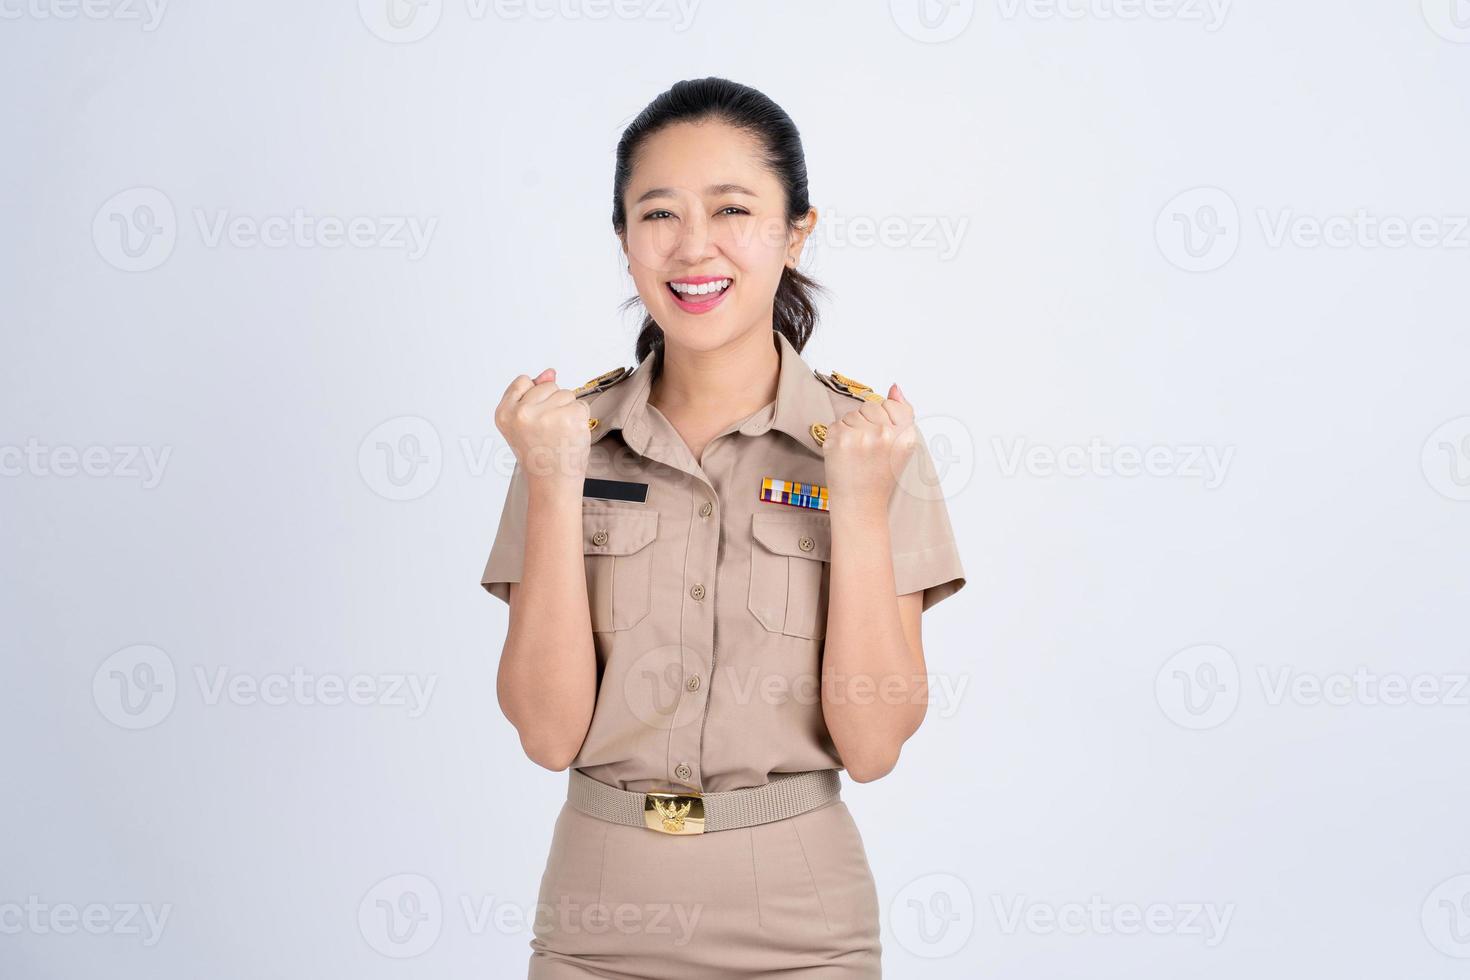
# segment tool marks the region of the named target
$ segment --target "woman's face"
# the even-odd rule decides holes
[[[627,223],[623,244],[639,295],[651,315],[663,329],[668,344],[699,350],[714,350],[749,331],[771,328],[774,297],[784,266],[794,265],[816,219],[816,209],[809,210],[801,229],[789,228],[784,191],[776,179],[761,163],[757,139],[722,122],[672,124],[648,139],[634,160],[633,174],[623,197]]]

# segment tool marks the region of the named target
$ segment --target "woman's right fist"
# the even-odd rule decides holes
[[[547,368],[533,379],[523,374],[516,377],[505,392],[495,412],[495,425],[511,447],[526,475],[536,481],[581,483],[585,476],[590,448],[589,410],[585,402],[578,400],[571,391],[556,386],[554,369]]]

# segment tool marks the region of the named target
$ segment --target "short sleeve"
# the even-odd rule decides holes
[[[926,610],[964,587],[965,577],[936,466],[921,431],[915,448],[900,477],[890,500],[889,521],[896,592],[900,595],[923,591],[922,609]]]
[[[517,462],[512,472],[503,506],[497,531],[481,580],[482,586],[493,595],[509,603],[509,583],[521,581],[524,557],[527,504],[527,482],[521,465]]]

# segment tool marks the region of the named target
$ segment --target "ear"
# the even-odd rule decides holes
[[[806,241],[815,227],[818,219],[818,210],[811,206],[790,232],[786,261],[788,267],[795,268],[799,261]]]

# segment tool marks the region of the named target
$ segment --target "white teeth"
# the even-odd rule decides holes
[[[686,295],[697,296],[716,293],[722,291],[730,285],[733,280],[724,279],[696,285],[674,282],[668,283],[675,292]]]

